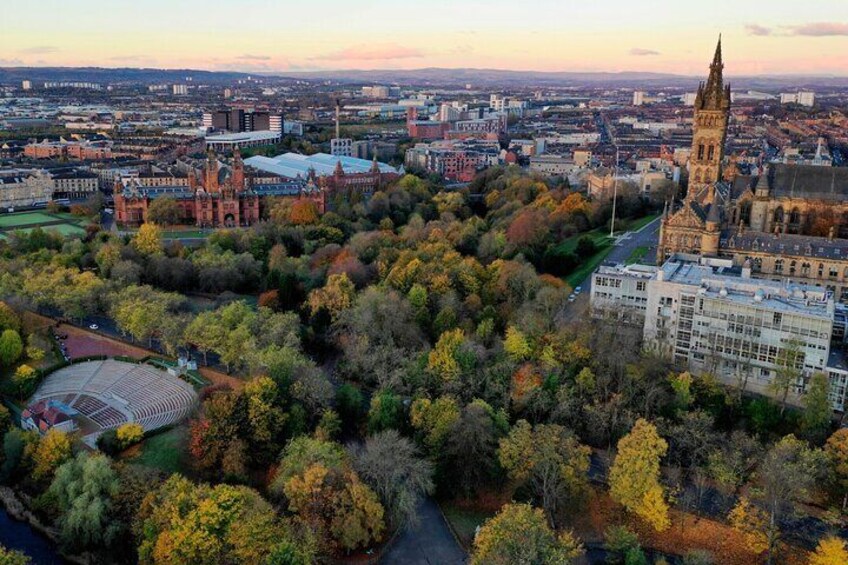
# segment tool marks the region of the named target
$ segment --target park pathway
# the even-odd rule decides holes
[[[435,502],[428,498],[423,501],[418,511],[419,523],[417,527],[413,528],[408,527],[398,535],[380,561],[381,565],[462,565],[466,563],[468,557],[456,541]]]

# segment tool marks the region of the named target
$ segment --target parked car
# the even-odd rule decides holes
[[[573,303],[576,299],[576,295],[573,293],[569,295],[568,300],[569,303]]]
[[[575,295],[579,295],[582,291],[582,286],[578,286],[574,288],[574,293]]]
[[[94,330],[98,330],[99,328],[100,327],[96,324],[93,323],[89,325],[89,329]]]

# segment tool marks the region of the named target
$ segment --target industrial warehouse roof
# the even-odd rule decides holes
[[[288,178],[307,177],[310,169],[314,169],[317,176],[325,176],[333,174],[338,162],[340,161],[345,174],[367,173],[371,170],[372,161],[352,157],[336,156],[324,153],[318,153],[310,156],[293,153],[287,153],[272,158],[261,156],[255,156],[244,160],[245,164],[262,171]],[[378,163],[381,173],[397,173],[396,169],[384,163]]]

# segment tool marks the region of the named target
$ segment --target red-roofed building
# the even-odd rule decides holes
[[[71,417],[77,413],[73,409],[58,401],[42,399],[23,410],[21,417],[21,424],[24,429],[37,431],[42,434],[44,434],[51,429],[57,429],[67,432],[73,432],[76,428],[76,424]]]

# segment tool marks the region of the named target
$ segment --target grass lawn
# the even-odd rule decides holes
[[[137,449],[131,448],[127,454],[127,461],[133,463],[159,469],[167,473],[181,472],[185,474],[185,462],[182,455],[185,451],[188,438],[188,429],[184,426],[177,426],[169,430],[146,439]]]
[[[461,508],[450,503],[442,503],[440,506],[451,527],[457,535],[461,544],[468,550],[472,547],[477,526],[481,526],[487,519],[491,518],[494,514],[486,511]]]
[[[604,243],[600,244],[597,252],[584,262],[576,269],[569,274],[565,279],[568,285],[574,288],[579,285],[582,285],[586,278],[604,261],[607,256],[613,249],[612,245],[608,240]]]
[[[606,228],[600,227],[585,233],[577,234],[562,241],[557,247],[559,252],[575,252],[579,240],[583,237],[589,237],[595,244],[597,250],[595,254],[590,257],[563,279],[573,288],[582,284],[592,271],[594,271],[612,250],[613,248],[611,239]]]
[[[579,240],[583,237],[589,237],[595,244],[599,248],[608,243],[610,239],[606,228],[602,227],[590,231],[574,235],[564,240],[558,244],[557,249],[560,252],[575,252]]]
[[[185,229],[171,226],[171,229],[161,231],[162,238],[175,240],[184,239],[205,239],[215,232],[215,230],[205,230],[187,226]],[[135,236],[138,230],[136,229],[130,229],[125,232],[131,236]]]
[[[206,239],[212,232],[200,230],[179,230],[177,231],[165,231],[161,234],[164,239]]]
[[[641,262],[650,249],[646,246],[637,246],[630,255],[625,262],[627,265]]]

